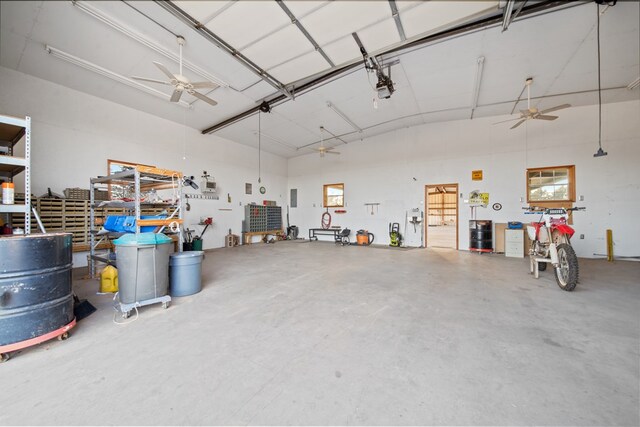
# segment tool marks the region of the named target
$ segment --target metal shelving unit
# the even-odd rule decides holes
[[[9,182],[13,182],[13,178],[18,174],[24,172],[24,192],[27,196],[31,194],[31,171],[30,160],[31,128],[31,118],[28,116],[22,118],[0,115],[0,146],[7,148],[7,154],[0,155],[0,175],[9,179]],[[31,204],[30,197],[25,197],[25,202],[11,205],[0,204],[0,213],[4,214],[19,213],[25,213],[25,234],[31,234],[31,221],[30,223]],[[24,137],[25,143],[25,157],[14,157],[14,147]],[[10,224],[10,217],[8,221]]]
[[[91,278],[95,276],[96,261],[109,264],[114,262],[109,256],[110,252],[109,248],[98,253],[98,247],[105,239],[118,237],[124,233],[113,233],[97,236],[95,211],[97,207],[95,197],[96,186],[112,184],[132,186],[135,197],[131,207],[136,220],[135,233],[140,234],[140,227],[147,226],[154,226],[159,227],[156,232],[163,232],[166,227],[177,226],[175,232],[178,236],[178,241],[182,242],[183,211],[182,206],[182,186],[183,176],[181,172],[138,165],[132,168],[112,175],[93,178],[90,179],[90,240],[89,271]],[[177,199],[176,204],[148,203],[141,201],[141,192],[153,190],[177,190]],[[141,206],[165,206],[173,210],[166,219],[141,219]],[[182,252],[182,245],[178,244],[178,250]]]

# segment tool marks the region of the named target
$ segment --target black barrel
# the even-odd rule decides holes
[[[469,246],[470,250],[489,251],[493,251],[492,226],[492,220],[469,220],[470,236],[470,242]]]
[[[41,234],[0,237],[0,346],[17,343],[43,335],[63,327],[73,321],[72,270],[72,235],[68,233]]]

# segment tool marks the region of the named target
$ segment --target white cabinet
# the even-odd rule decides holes
[[[520,229],[506,229],[505,232],[505,257],[513,257],[524,258],[524,230]]]

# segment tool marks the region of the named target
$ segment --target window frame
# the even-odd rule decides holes
[[[335,183],[331,184],[324,184],[323,187],[323,207],[328,208],[342,208],[344,207],[345,199],[345,194],[344,183]],[[331,187],[336,187],[341,185],[342,189],[342,204],[338,205],[329,205],[328,202],[328,188]]]
[[[536,204],[553,203],[572,203],[576,201],[575,169],[575,165],[561,165],[557,166],[543,167],[531,168],[527,168],[525,172],[526,185],[527,201],[531,206],[532,203]],[[567,185],[567,199],[531,200],[531,191],[529,174],[532,172],[540,172],[548,170],[553,170],[555,169],[567,169],[568,184]]]

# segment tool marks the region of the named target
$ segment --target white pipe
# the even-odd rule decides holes
[[[483,66],[485,58],[481,55],[477,60],[477,67],[474,85],[473,97],[472,102],[472,110],[475,110],[477,107],[478,100],[483,71]]]
[[[364,130],[358,126],[342,112],[334,105],[330,102],[326,102],[327,107],[328,107],[332,110],[355,130],[360,133]]]

